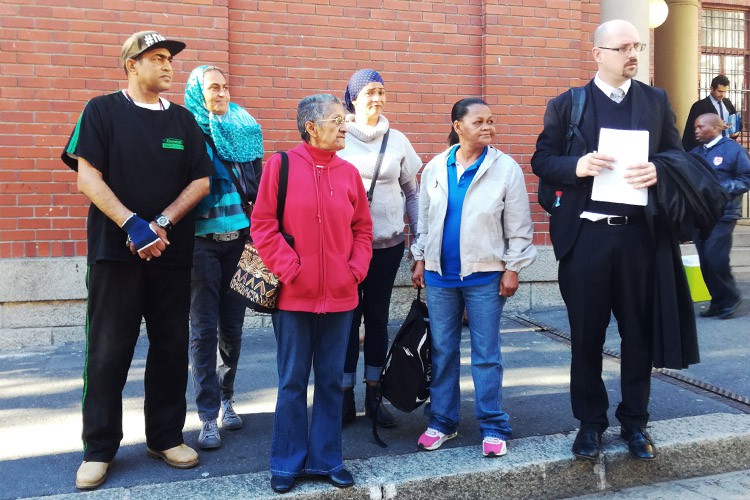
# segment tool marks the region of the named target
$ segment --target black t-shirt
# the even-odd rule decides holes
[[[215,171],[207,154],[202,131],[189,111],[173,102],[166,110],[151,110],[137,106],[120,92],[93,98],[86,106],[62,155],[63,160],[72,170],[77,170],[77,157],[84,158],[102,173],[104,181],[123,204],[146,221],[150,221],[175,200],[188,184],[197,179],[209,176]],[[87,224],[89,264],[104,261],[141,262],[139,256],[131,254],[125,243],[128,235],[92,203],[90,207]],[[152,259],[151,264],[191,266],[194,235],[194,217],[190,212],[167,234],[170,244],[160,258]]]

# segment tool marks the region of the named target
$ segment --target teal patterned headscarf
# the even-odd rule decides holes
[[[185,106],[193,115],[204,132],[212,137],[219,157],[223,160],[237,162],[249,162],[264,155],[261,127],[251,115],[240,106],[230,101],[227,112],[221,116],[213,114],[207,110],[203,93],[204,87],[204,74],[209,71],[222,71],[213,66],[204,65],[196,68],[190,74],[185,91]]]

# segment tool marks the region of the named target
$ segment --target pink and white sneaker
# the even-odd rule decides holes
[[[433,428],[428,428],[420,437],[417,444],[417,447],[422,450],[430,451],[438,449],[446,441],[454,438],[457,436],[457,432],[447,435]]]
[[[484,457],[493,458],[502,456],[507,454],[507,446],[505,441],[499,438],[495,437],[484,437],[482,445],[483,455]]]

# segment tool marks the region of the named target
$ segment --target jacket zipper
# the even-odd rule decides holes
[[[317,313],[320,314],[324,313],[325,309],[326,296],[325,295],[326,271],[324,263],[324,247],[323,242],[322,219],[321,213],[322,209],[322,202],[320,194],[323,166],[316,166],[316,185],[317,213],[319,236],[319,265],[321,272],[320,294],[322,302],[319,305]]]
[[[461,220],[463,220],[463,212],[466,198],[468,197],[469,192],[472,188],[477,180],[483,176],[489,168],[489,166],[480,172],[479,170],[484,166],[484,161],[482,166],[478,167],[478,170],[467,189],[462,206],[461,216]],[[464,277],[462,273],[464,263],[460,262],[460,266],[461,270],[459,273],[459,278],[463,283]],[[461,232],[463,232],[463,227],[462,225],[459,234],[459,255],[461,255]],[[457,177],[456,182],[458,183],[459,179]],[[485,162],[487,159],[485,156]]]

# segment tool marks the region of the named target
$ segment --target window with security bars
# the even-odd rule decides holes
[[[730,80],[729,90],[725,95],[742,115],[743,131],[737,139],[746,149],[750,143],[750,132],[747,127],[750,122],[750,73],[750,10],[725,10],[703,9],[701,27],[701,59],[699,93],[701,99],[709,94],[710,82],[716,75],[723,74]],[[748,217],[750,213],[747,194],[744,198],[743,216]]]

